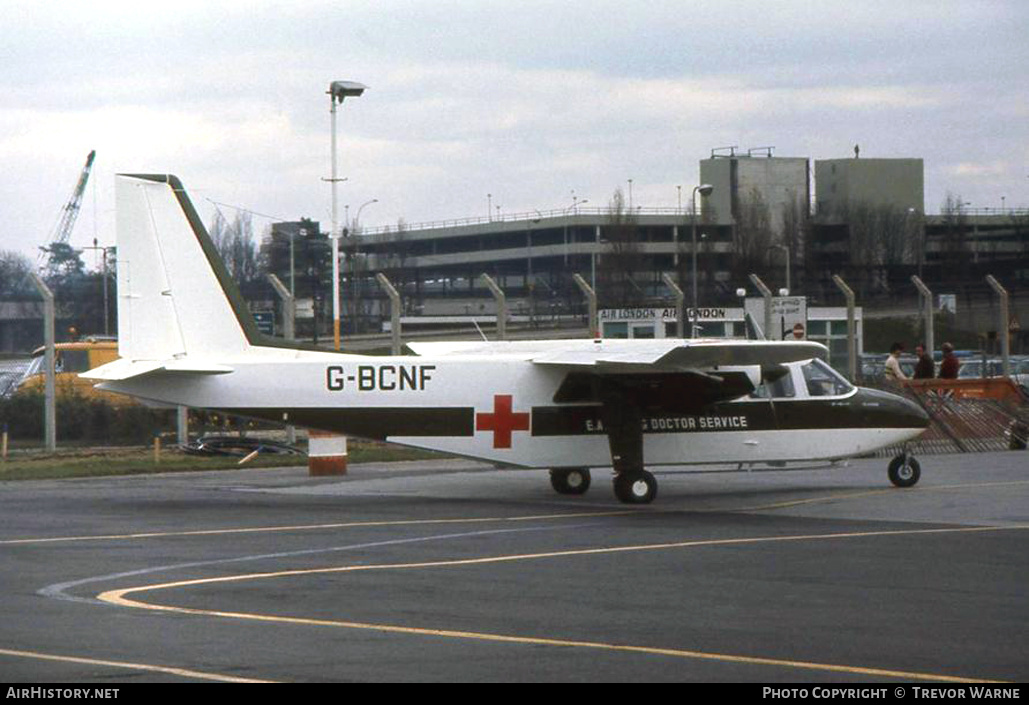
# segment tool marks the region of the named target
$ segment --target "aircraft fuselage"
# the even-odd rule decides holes
[[[210,409],[527,467],[611,466],[611,457],[601,402],[561,403],[553,401],[567,373],[520,359],[416,356],[378,357],[301,352],[312,359],[268,360],[249,358],[223,360],[232,373],[190,376],[154,375],[104,384],[105,388],[162,402]],[[647,465],[718,463],[782,462],[844,458],[907,440],[924,430],[926,419],[920,408],[895,395],[854,387],[839,395],[812,396],[805,385],[800,362],[787,365],[795,392],[789,397],[758,398],[751,395],[695,408],[686,398],[679,407],[666,401],[659,407],[639,409]]]

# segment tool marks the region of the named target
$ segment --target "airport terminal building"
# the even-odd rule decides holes
[[[973,209],[959,202],[934,214],[925,213],[922,159],[815,159],[772,156],[770,148],[742,153],[718,149],[699,164],[700,181],[714,187],[706,197],[683,186],[677,207],[627,206],[616,197],[607,208],[578,202],[567,208],[364,229],[343,239],[343,323],[345,335],[380,332],[389,326],[391,304],[377,277],[384,275],[401,294],[404,331],[434,325],[492,327],[497,306],[482,274],[488,274],[505,293],[510,323],[542,334],[549,328],[586,327],[587,305],[575,274],[595,290],[600,310],[675,306],[666,276],[684,292],[686,305],[692,305],[694,281],[699,308],[740,307],[739,288],[758,294],[748,275],[757,274],[775,294],[785,287],[817,307],[841,307],[846,302],[831,278],[839,274],[856,292],[865,310],[902,306],[914,311],[918,304],[910,276],[918,274],[932,287],[945,281],[962,314],[992,301],[983,276],[992,274],[1018,292],[1029,278],[1029,209]],[[329,309],[326,286],[329,243],[316,222],[278,224],[268,245],[282,253],[289,242],[295,245],[299,326],[310,315],[324,321]],[[288,260],[281,255],[273,269],[285,283],[289,279]],[[321,282],[321,292],[304,283]]]
[[[911,288],[910,277],[918,272],[928,282],[966,278],[981,280],[977,267],[986,267],[1015,286],[1029,278],[1029,211],[971,210],[959,203],[956,212],[925,214],[921,159],[839,159],[815,161],[813,171],[808,159],[732,153],[714,155],[700,164],[701,180],[714,186],[710,196],[697,195],[698,213],[693,214],[685,187],[681,207],[573,207],[566,209],[368,229],[344,240],[346,285],[351,300],[364,302],[353,314],[359,330],[378,329],[389,313],[375,275],[384,274],[402,294],[406,316],[452,316],[491,315],[496,310],[482,274],[489,274],[506,293],[510,312],[533,319],[584,314],[584,298],[572,275],[578,274],[596,290],[601,309],[670,304],[673,294],[661,275],[668,275],[692,300],[694,266],[699,306],[738,306],[737,288],[744,287],[756,294],[747,276],[756,272],[774,292],[786,287],[823,305],[843,305],[842,296],[831,280],[833,273],[843,276],[864,300],[890,299]]]

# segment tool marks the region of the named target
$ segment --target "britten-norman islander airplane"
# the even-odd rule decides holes
[[[624,503],[643,504],[654,500],[658,482],[643,465],[744,464],[843,459],[913,439],[929,425],[927,415],[916,405],[896,395],[854,387],[822,361],[826,348],[815,342],[711,339],[601,340],[423,343],[409,345],[415,355],[384,357],[305,349],[261,334],[177,177],[162,175],[125,175],[117,177],[118,319],[120,359],[85,373],[103,388],[151,401],[210,409],[529,468],[549,469],[555,491],[579,495],[590,487],[590,468],[614,467],[614,494]],[[917,462],[905,452],[890,463],[889,478],[898,486],[912,486],[921,474]]]

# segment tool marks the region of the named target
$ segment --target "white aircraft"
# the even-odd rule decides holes
[[[819,359],[827,352],[820,343],[737,340],[592,340],[426,343],[408,345],[417,354],[385,358],[304,348],[261,335],[177,177],[161,175],[125,175],[117,182],[118,330],[121,359],[84,373],[105,389],[156,402],[205,408],[530,468],[550,469],[552,486],[563,494],[582,494],[590,485],[590,468],[614,467],[614,494],[625,503],[650,503],[657,493],[657,481],[645,466],[717,463],[771,463],[842,459],[907,441],[924,431],[929,419],[918,406],[896,395],[854,387]],[[896,486],[912,486],[921,474],[917,461],[905,453],[894,459],[888,474]]]

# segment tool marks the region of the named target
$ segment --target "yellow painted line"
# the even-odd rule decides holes
[[[638,514],[638,510],[620,510],[618,511],[590,512],[504,517],[374,521],[240,528],[211,529],[201,530],[161,532],[145,532],[118,534],[12,539],[0,540],[0,545],[15,545],[94,541],[134,540],[173,537],[202,536],[323,530],[357,528],[419,526],[516,522],[575,519]]]
[[[687,548],[751,545],[769,543],[877,537],[990,532],[1029,529],[1029,524],[1007,527],[974,527],[896,530],[691,541],[584,549],[442,561],[371,565],[356,565],[282,571],[180,581],[106,591],[98,596],[99,600],[120,606],[193,615],[278,623],[366,630],[381,632],[520,644],[570,647],[716,661],[885,677],[950,682],[984,682],[982,679],[822,663],[623,644],[412,627],[213,610],[205,610],[147,603],[126,597],[134,593],[244,581],[334,573],[455,567],[566,557]]]
[[[158,673],[195,679],[233,683],[270,683],[275,681],[251,679],[221,674],[148,664],[66,656],[0,648],[0,656],[7,656],[85,665],[92,666],[98,666]]]

